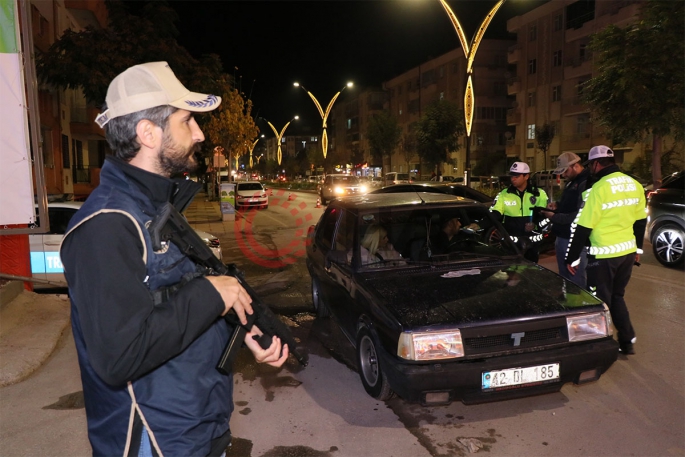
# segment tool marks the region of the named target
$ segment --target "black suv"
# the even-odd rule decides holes
[[[662,186],[658,189],[649,193],[647,207],[648,214],[647,225],[649,238],[653,247],[654,254],[658,261],[668,267],[682,267],[684,263],[683,248],[685,237],[685,171],[679,171],[664,179]]]

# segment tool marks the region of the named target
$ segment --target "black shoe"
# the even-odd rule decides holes
[[[635,353],[634,347],[632,343],[624,343],[619,345],[619,352],[620,352],[625,355],[634,355]]]

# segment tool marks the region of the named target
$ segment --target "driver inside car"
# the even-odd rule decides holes
[[[480,228],[476,222],[462,228],[462,224],[458,217],[453,217],[443,222],[441,229],[438,233],[435,242],[433,243],[434,254],[439,255],[459,251],[468,250],[469,245],[473,240],[473,233]]]

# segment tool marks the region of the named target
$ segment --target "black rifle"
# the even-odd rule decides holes
[[[241,324],[235,313],[227,313],[223,318],[235,329],[216,368],[222,373],[228,374],[247,333],[255,324],[264,334],[260,337],[253,336],[264,350],[271,345],[273,336],[278,336],[283,344],[287,344],[290,352],[303,366],[307,366],[307,357],[297,350],[296,343],[289,329],[259,298],[253,289],[245,282],[243,274],[234,264],[225,265],[219,260],[188,223],[184,216],[175,209],[172,204],[167,202],[159,210],[148,227],[152,239],[153,249],[158,250],[162,248],[163,242],[172,242],[188,257],[197,264],[207,269],[207,275],[226,275],[235,277],[252,299],[253,314],[246,314],[247,324]]]

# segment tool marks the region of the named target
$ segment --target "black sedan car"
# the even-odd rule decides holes
[[[405,400],[430,405],[460,400],[468,404],[558,391],[565,382],[583,383],[596,380],[617,360],[618,344],[614,341],[611,319],[607,306],[594,296],[552,272],[525,260],[507,235],[492,243],[492,231],[506,232],[485,207],[475,202],[443,194],[416,193],[372,194],[356,197],[344,197],[333,201],[307,235],[307,263],[312,280],[312,298],[318,317],[331,316],[355,348],[361,381],[368,394],[382,401],[396,393]]]
[[[489,206],[493,203],[493,198],[483,193],[461,184],[446,182],[416,182],[411,184],[407,183],[388,186],[372,191],[373,194],[384,193],[418,192],[441,193],[463,197],[477,201]]]
[[[647,206],[648,218],[648,235],[653,248],[653,252],[657,260],[662,264],[668,267],[682,268],[685,261],[683,249],[685,242],[685,171],[679,171],[665,178],[660,188],[649,193]]]

